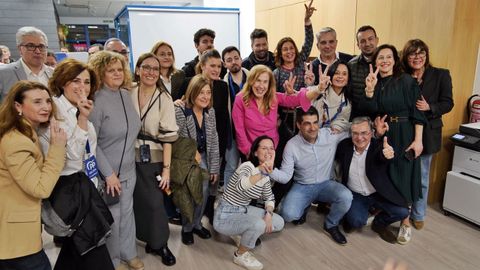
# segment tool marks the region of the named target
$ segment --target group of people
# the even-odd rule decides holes
[[[48,43],[46,35],[36,27],[21,27],[17,33],[16,40],[21,59],[0,67],[0,92],[2,96],[0,111],[0,191],[4,194],[0,200],[0,268],[17,269],[51,269],[41,243],[41,219],[47,231],[64,242],[54,269],[144,269],[143,261],[137,256],[136,239],[146,242],[145,251],[159,256],[165,265],[174,265],[177,259],[168,248],[169,216],[179,211],[181,215],[181,240],[187,246],[195,243],[194,235],[204,239],[211,238],[211,232],[200,222],[205,214],[217,233],[240,237],[232,261],[248,269],[262,269],[263,265],[250,253],[260,242],[260,235],[282,230],[285,222],[303,224],[312,204],[326,205],[328,211],[323,226],[325,233],[340,245],[348,244],[345,235],[365,226],[369,217],[374,216],[371,228],[386,242],[405,244],[411,240],[412,226],[420,230],[424,226],[430,167],[433,154],[440,151],[442,116],[453,108],[451,79],[448,70],[433,67],[429,61],[429,48],[422,40],[414,39],[407,42],[400,55],[394,46],[386,44],[377,47],[379,41],[374,28],[367,25],[359,28],[356,37],[361,54],[355,57],[336,51],[337,42],[335,29],[324,27],[316,35],[319,57],[306,65],[313,46],[313,27],[310,19],[315,10],[311,3],[305,6],[305,40],[300,52],[291,37],[281,38],[274,53],[269,51],[267,32],[256,28],[251,35],[252,53],[243,60],[237,47],[229,46],[220,53],[214,49],[215,31],[201,28],[193,36],[198,55],[181,69],[174,68],[175,56],[172,46],[163,41],[154,44],[150,52],[139,55],[132,73],[129,68],[129,50],[121,40],[114,38],[91,50],[88,64],[72,59],[63,60],[53,69],[45,65]],[[390,224],[401,221],[398,232],[392,230]],[[223,182],[223,194],[217,195],[218,182]]]

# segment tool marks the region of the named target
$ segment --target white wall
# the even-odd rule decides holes
[[[247,57],[251,52],[250,34],[255,27],[255,0],[204,0],[204,7],[213,7],[236,8],[240,8],[240,50],[243,58]],[[221,52],[224,48],[215,47]]]

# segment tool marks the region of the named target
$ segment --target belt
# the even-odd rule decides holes
[[[406,122],[409,121],[409,117],[401,116],[388,116],[386,120],[389,122],[394,123],[402,122]]]

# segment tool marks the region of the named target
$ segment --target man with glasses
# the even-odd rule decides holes
[[[319,118],[317,109],[312,106],[305,112],[300,108],[296,110],[296,125],[300,132],[288,141],[285,147],[281,169],[276,168],[269,176],[272,180],[285,184],[293,177],[293,185],[281,203],[279,212],[286,222],[293,222],[302,218],[312,202],[317,201],[331,203],[330,213],[326,216],[323,227],[324,231],[338,244],[344,245],[348,242],[339,229],[339,223],[350,207],[352,199],[352,194],[348,188],[333,179],[333,167],[334,157],[338,142],[349,136],[347,132],[335,134],[331,132],[330,128],[319,128]]]
[[[107,40],[104,45],[104,50],[108,51],[112,51],[120,54],[123,55],[128,65],[130,65],[129,58],[129,52],[127,47],[124,43],[124,42],[117,38],[111,38]]]
[[[338,41],[336,38],[336,32],[333,28],[329,27],[323,27],[316,35],[317,43],[317,47],[320,52],[320,56],[311,62],[312,70],[314,74],[315,78],[314,86],[319,84],[319,66],[321,65],[323,71],[325,71],[326,67],[331,65],[338,60],[346,63],[352,59],[352,55],[336,51]]]
[[[409,211],[407,207],[407,203],[401,194],[397,190],[391,181],[388,175],[388,165],[393,159],[395,154],[393,148],[389,144],[386,136],[381,139],[377,139],[373,138],[373,124],[369,117],[357,117],[352,120],[351,131],[352,137],[346,139],[339,143],[336,155],[336,159],[340,166],[343,173],[342,178],[342,183],[352,191],[353,197],[352,203],[350,209],[345,216],[343,225],[344,231],[348,233],[360,228],[367,224],[370,208],[381,210],[374,218],[371,228],[375,232],[385,241],[394,244],[397,240],[397,234],[392,232],[388,227],[392,223],[403,220],[409,215]],[[386,124],[377,126],[377,135],[383,135],[387,128]]]
[[[16,42],[21,58],[17,61],[0,67],[0,86],[1,100],[5,97],[12,86],[19,80],[26,80],[39,82],[48,85],[48,81],[54,70],[44,64],[47,58],[48,40],[44,32],[37,28],[29,26],[26,26],[19,29],[16,34]]]

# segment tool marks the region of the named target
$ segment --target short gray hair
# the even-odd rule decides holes
[[[23,38],[25,36],[39,36],[43,38],[43,39],[47,46],[48,44],[48,39],[45,33],[41,30],[35,27],[31,26],[24,26],[19,29],[16,34],[16,45],[18,46],[22,44]]]
[[[370,128],[370,130],[374,130],[374,126],[372,120],[367,116],[358,116],[360,117],[355,117],[352,121],[351,126],[364,123],[365,122],[367,122]],[[350,134],[352,131],[350,126],[350,128]]]
[[[320,38],[322,34],[327,33],[333,33],[335,37],[336,40],[336,31],[331,27],[323,27],[325,28],[321,28],[320,31],[315,34],[315,35],[318,43],[320,40]]]
[[[109,43],[117,41],[121,43],[122,45],[126,47],[125,43],[121,40],[118,38],[109,38],[104,44],[104,49],[107,50],[107,47]]]

